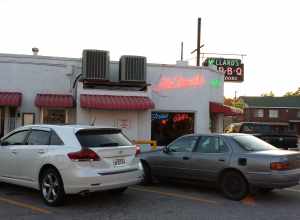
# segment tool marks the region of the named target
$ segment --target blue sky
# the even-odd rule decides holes
[[[50,56],[81,57],[82,49],[99,49],[110,50],[111,60],[118,60],[121,55],[127,54],[147,56],[148,62],[159,63],[175,63],[180,57],[180,42],[184,41],[184,59],[188,60],[191,65],[195,65],[195,54],[191,55],[190,52],[196,48],[197,18],[202,17],[202,41],[205,45],[201,52],[233,53],[248,54],[243,60],[245,64],[245,83],[225,83],[225,96],[234,96],[234,91],[237,91],[237,95],[258,95],[272,90],[277,95],[282,95],[287,91],[296,90],[300,85],[300,79],[298,67],[300,46],[299,41],[300,37],[299,24],[300,19],[299,4],[296,0],[276,1],[267,0],[263,1],[208,0],[162,1],[153,0],[149,1],[138,0],[118,1],[114,0],[106,1],[99,1],[87,0],[83,1],[55,0],[44,1],[28,0],[24,1],[10,0],[2,0],[0,10],[1,28],[0,53],[31,54],[31,48],[35,46],[40,48],[40,54]]]

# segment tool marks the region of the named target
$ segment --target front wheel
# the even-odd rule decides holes
[[[239,201],[246,197],[248,195],[249,191],[248,183],[247,182],[241,174],[235,171],[226,171],[222,176],[220,182],[220,187],[222,191],[225,196],[226,197],[232,200]]]
[[[50,168],[43,172],[40,182],[40,189],[41,195],[45,203],[50,206],[58,206],[63,204],[65,198],[65,194],[62,180],[58,172],[54,169]]]

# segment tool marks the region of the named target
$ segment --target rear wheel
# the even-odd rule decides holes
[[[152,179],[153,181],[152,177],[151,170],[148,164],[144,162],[142,162],[143,170],[143,179],[141,183],[143,185],[148,185],[152,184]]]
[[[58,206],[63,204],[65,198],[65,194],[62,180],[59,174],[55,169],[51,168],[45,170],[42,175],[40,181],[40,192],[43,199],[46,204],[50,206]]]
[[[222,191],[225,196],[226,197],[232,200],[238,201],[244,198],[248,195],[249,191],[248,183],[247,182],[241,174],[235,171],[226,171],[222,176],[220,182],[220,187]]]
[[[118,188],[110,190],[108,191],[111,193],[115,195],[119,195],[124,193],[127,189],[129,187],[121,187],[123,188]]]

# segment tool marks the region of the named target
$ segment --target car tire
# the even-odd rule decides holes
[[[221,190],[225,197],[226,197],[232,200],[239,201],[246,197],[249,193],[249,187],[247,182],[245,179],[239,172],[235,171],[227,171],[221,176],[220,185]]]
[[[143,178],[141,182],[142,185],[151,185],[153,181],[152,177],[151,170],[148,164],[144,162],[142,162],[143,170]]]
[[[44,202],[49,206],[59,206],[63,204],[65,199],[65,193],[64,189],[63,182],[60,175],[55,169],[51,168],[49,168],[42,173],[40,180],[40,193],[42,197]]]
[[[121,187],[123,188],[118,188],[109,190],[110,193],[114,195],[120,195],[124,193],[127,189],[129,187]]]

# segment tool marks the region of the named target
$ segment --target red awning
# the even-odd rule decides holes
[[[233,116],[242,115],[243,113],[243,111],[241,109],[232,107],[231,106],[227,106],[220,103],[212,102],[210,102],[210,112],[213,113],[223,113],[225,117],[226,116]]]
[[[74,105],[74,101],[72,95],[66,94],[37,94],[35,101],[35,105],[38,107],[60,108],[72,108]]]
[[[95,109],[112,110],[145,110],[154,108],[154,104],[151,99],[147,97],[133,96],[122,96],[100,95],[89,95],[84,94],[80,95],[80,104],[82,108],[91,108]]]
[[[22,98],[22,94],[18,92],[0,92],[0,106],[16,106],[16,107],[21,105]]]

